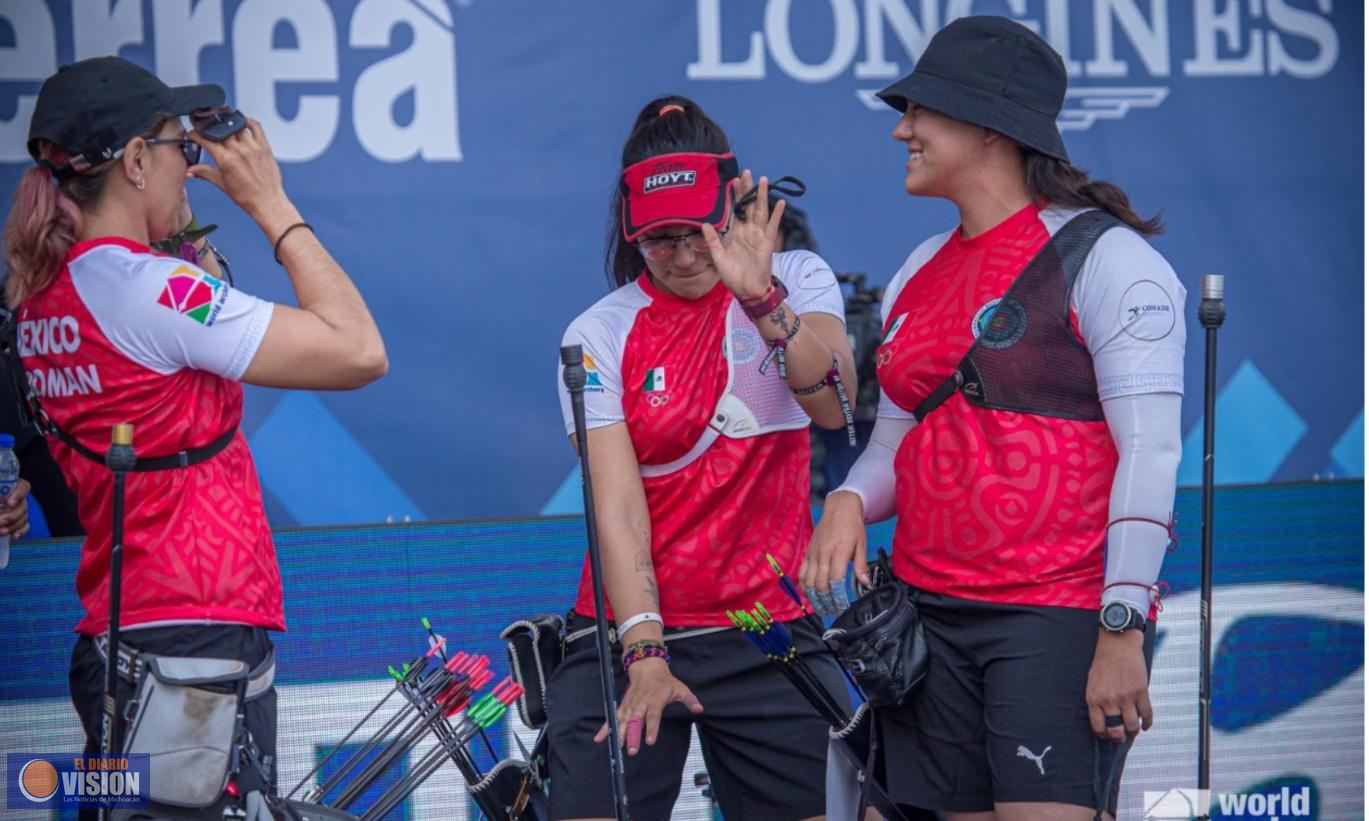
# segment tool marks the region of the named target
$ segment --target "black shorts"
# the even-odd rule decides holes
[[[996,802],[1058,802],[1095,808],[1105,799],[1115,816],[1122,769],[1131,742],[1116,744],[1098,739],[1091,728],[1084,694],[1100,626],[1096,610],[977,602],[919,591],[914,593],[930,650],[929,670],[915,697],[900,709],[879,711],[879,727],[884,746],[885,778],[895,802],[942,811],[989,811]],[[1154,647],[1155,626],[1149,623],[1143,646],[1148,671]]]
[[[239,625],[180,625],[132,630],[120,634],[121,643],[150,653],[173,656],[242,660],[254,667],[265,659],[273,646],[266,629]],[[69,674],[70,695],[86,734],[85,754],[97,754],[100,748],[103,697],[106,684],[106,667],[91,637],[79,636],[74,647]],[[277,712],[276,690],[272,687],[245,705],[245,725],[261,754],[270,757],[270,789],[274,793],[276,778]],[[133,694],[132,685],[120,676],[116,693],[117,715],[123,715],[126,704]],[[97,818],[98,810],[81,810],[81,821]],[[245,781],[249,789],[258,787]]]
[[[825,783],[828,725],[787,678],[736,630],[669,641],[672,673],[691,689],[705,709],[695,717],[679,704],[667,707],[656,743],[625,759],[630,812],[634,820],[670,819],[680,788],[693,726],[697,729],[714,796],[727,819],[800,819],[825,814]],[[608,747],[592,739],[605,720],[597,652],[591,641],[570,652],[548,681],[550,814],[554,820],[614,816]],[[848,691],[838,666],[824,650],[817,629],[803,621],[788,623],[803,659],[840,702],[847,703]],[[614,646],[616,692],[620,699],[628,681],[616,661],[621,650]],[[594,620],[574,614],[567,625],[568,632],[592,625]]]

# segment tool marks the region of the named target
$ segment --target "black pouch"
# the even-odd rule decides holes
[[[853,675],[872,707],[892,707],[902,704],[926,674],[929,655],[923,628],[907,587],[888,572],[888,557],[881,551],[876,586],[853,602],[850,607],[839,615],[823,636],[824,640]]]
[[[548,818],[545,796],[538,778],[527,762],[504,758],[491,768],[478,783],[467,786],[467,790],[486,818],[506,818],[510,821],[542,821]]]
[[[564,657],[563,632],[564,626],[562,618],[556,614],[544,613],[510,624],[500,634],[508,649],[511,670],[514,681],[524,688],[524,694],[518,698],[517,705],[522,722],[531,729],[542,729],[547,723],[546,700],[547,682]]]

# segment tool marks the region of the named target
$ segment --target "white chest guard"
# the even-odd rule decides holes
[[[811,421],[795,399],[772,361],[762,374],[761,368],[770,348],[735,297],[728,306],[723,341],[728,370],[727,384],[701,436],[686,454],[668,463],[639,466],[641,476],[649,478],[671,474],[693,463],[720,437],[742,439],[779,431],[806,428]],[[779,275],[778,255],[771,264],[775,274]]]

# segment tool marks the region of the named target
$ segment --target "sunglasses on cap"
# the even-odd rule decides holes
[[[780,194],[791,197],[803,196],[806,192],[806,184],[796,177],[786,175],[768,183],[768,190],[771,195]],[[759,185],[755,185],[733,205],[740,218],[745,222],[745,209],[757,199],[760,190]],[[775,199],[772,195],[770,204],[773,209]]]

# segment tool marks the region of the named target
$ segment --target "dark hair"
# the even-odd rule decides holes
[[[818,249],[817,242],[809,224],[806,212],[794,204],[792,200],[787,200],[785,209],[780,219],[779,233],[784,251],[805,250],[817,253]],[[771,189],[769,196],[771,211],[782,198]]]
[[[1157,235],[1164,231],[1160,213],[1145,220],[1133,210],[1128,196],[1121,188],[1109,182],[1090,179],[1087,173],[1071,164],[1024,147],[1023,151],[1027,185],[1031,196],[1038,201],[1044,200],[1057,205],[1081,208],[1098,208],[1111,214],[1145,236]]]
[[[648,102],[638,114],[622,150],[622,169],[655,156],[678,152],[726,153],[731,150],[727,134],[691,100],[677,95],[667,95]],[[620,185],[615,180],[606,242],[606,269],[610,282],[618,288],[636,279],[642,272],[644,261],[637,247],[623,239],[621,218],[622,196]],[[668,106],[679,106],[681,110],[672,109],[662,114],[661,110]]]

